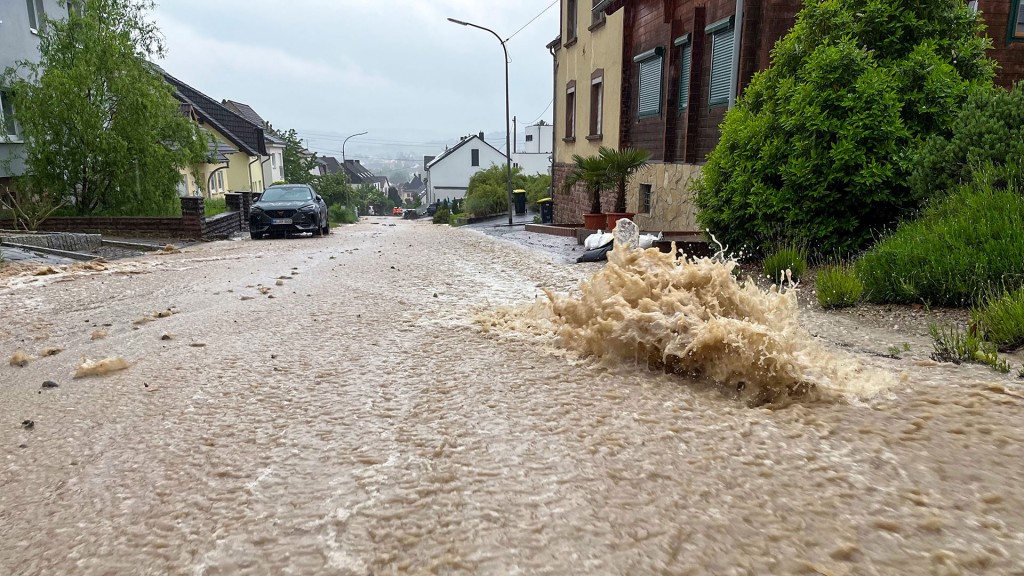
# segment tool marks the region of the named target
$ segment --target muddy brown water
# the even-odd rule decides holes
[[[0,574],[880,574],[1024,574],[1024,392],[1015,374],[928,362],[928,340],[858,324],[855,319],[800,308],[798,326],[833,359],[888,378],[884,388],[792,404],[784,409],[752,408],[720,389],[621,358],[613,362],[582,358],[543,331],[480,328],[479,317],[505,305],[521,310],[547,298],[543,289],[579,296],[578,283],[602,269],[601,265],[568,265],[471,231],[404,221],[391,228],[371,221],[335,230],[331,237],[214,243],[163,255],[40,276],[17,275],[0,281]],[[100,377],[72,379],[83,357],[95,360],[121,356],[130,368]],[[22,369],[5,362],[19,349],[35,358]],[[877,355],[905,341],[911,350],[895,360]],[[65,348],[54,356],[38,357],[47,346]]]

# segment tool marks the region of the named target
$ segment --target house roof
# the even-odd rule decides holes
[[[358,184],[371,183],[376,181],[376,176],[362,165],[359,160],[346,160],[344,162],[343,167],[350,180],[354,184]]]
[[[208,142],[208,160],[213,163],[228,163],[227,155],[237,153],[239,151],[228,144],[214,138]]]
[[[419,192],[425,188],[419,173],[416,173],[409,183],[403,183],[399,186],[402,191],[413,192]]]
[[[255,124],[262,127],[267,125],[263,118],[258,115],[253,108],[246,104],[226,99],[220,103]]]
[[[201,122],[208,124],[222,134],[241,151],[251,156],[267,155],[263,127],[255,124],[206,95],[171,75],[158,66],[155,68],[160,71],[166,80],[175,89],[175,97],[181,102],[189,105]]]
[[[503,157],[505,156],[504,154],[488,143],[477,134],[473,134],[461,140],[459,143],[443,152],[426,165],[426,169],[428,170],[433,166],[437,164],[453,153],[457,150],[473,140],[477,140],[481,143],[487,146]]]
[[[323,163],[326,168],[327,173],[331,174],[343,171],[342,170],[341,166],[336,158],[328,156],[323,156],[319,158]]]

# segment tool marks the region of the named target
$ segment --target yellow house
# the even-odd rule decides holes
[[[601,10],[592,10],[596,3],[585,0],[561,0],[561,35],[548,45],[554,57],[554,138],[553,181],[555,193],[555,221],[561,223],[581,223],[583,214],[590,211],[590,200],[582,186],[566,192],[562,186],[572,166],[572,155],[588,156],[596,154],[601,146],[618,148],[620,140],[620,118],[623,63],[623,10],[607,15]],[[609,211],[614,201],[612,191],[602,195],[602,207]]]
[[[184,112],[194,118],[210,136],[210,152],[207,163],[183,171],[183,186],[189,195],[195,195],[201,191],[206,197],[214,197],[229,192],[251,191],[262,192],[269,183],[264,182],[264,164],[271,161],[271,157],[267,152],[263,127],[259,126],[201,92],[161,70],[166,81],[172,86]],[[197,182],[196,174],[201,178]]]

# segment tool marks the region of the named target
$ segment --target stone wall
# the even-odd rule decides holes
[[[583,214],[590,213],[591,207],[591,195],[584,184],[577,184],[570,189],[566,190],[564,184],[574,165],[567,163],[556,163],[553,167],[553,216],[555,225],[583,224]],[[601,195],[602,211],[610,211],[614,209],[615,199],[615,190],[604,190]]]
[[[690,232],[699,230],[691,187],[692,180],[700,173],[701,166],[692,164],[664,163],[655,163],[633,178],[627,191],[627,210],[637,212],[634,219],[641,229],[647,231],[680,232]],[[639,212],[640,204],[639,192],[641,184],[650,184],[652,187],[650,211],[643,213]]]

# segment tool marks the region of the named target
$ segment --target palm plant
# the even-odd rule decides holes
[[[584,183],[591,195],[592,204],[591,213],[597,214],[601,213],[600,192],[609,183],[607,167],[604,160],[599,156],[581,156],[574,153],[573,158],[574,166],[569,173],[564,185],[565,189],[569,189],[578,183]]]
[[[618,150],[606,147],[601,147],[598,155],[605,167],[607,180],[617,184],[615,212],[620,213],[626,213],[626,187],[632,176],[644,170],[648,165],[650,153],[645,150],[634,148],[625,148]]]

